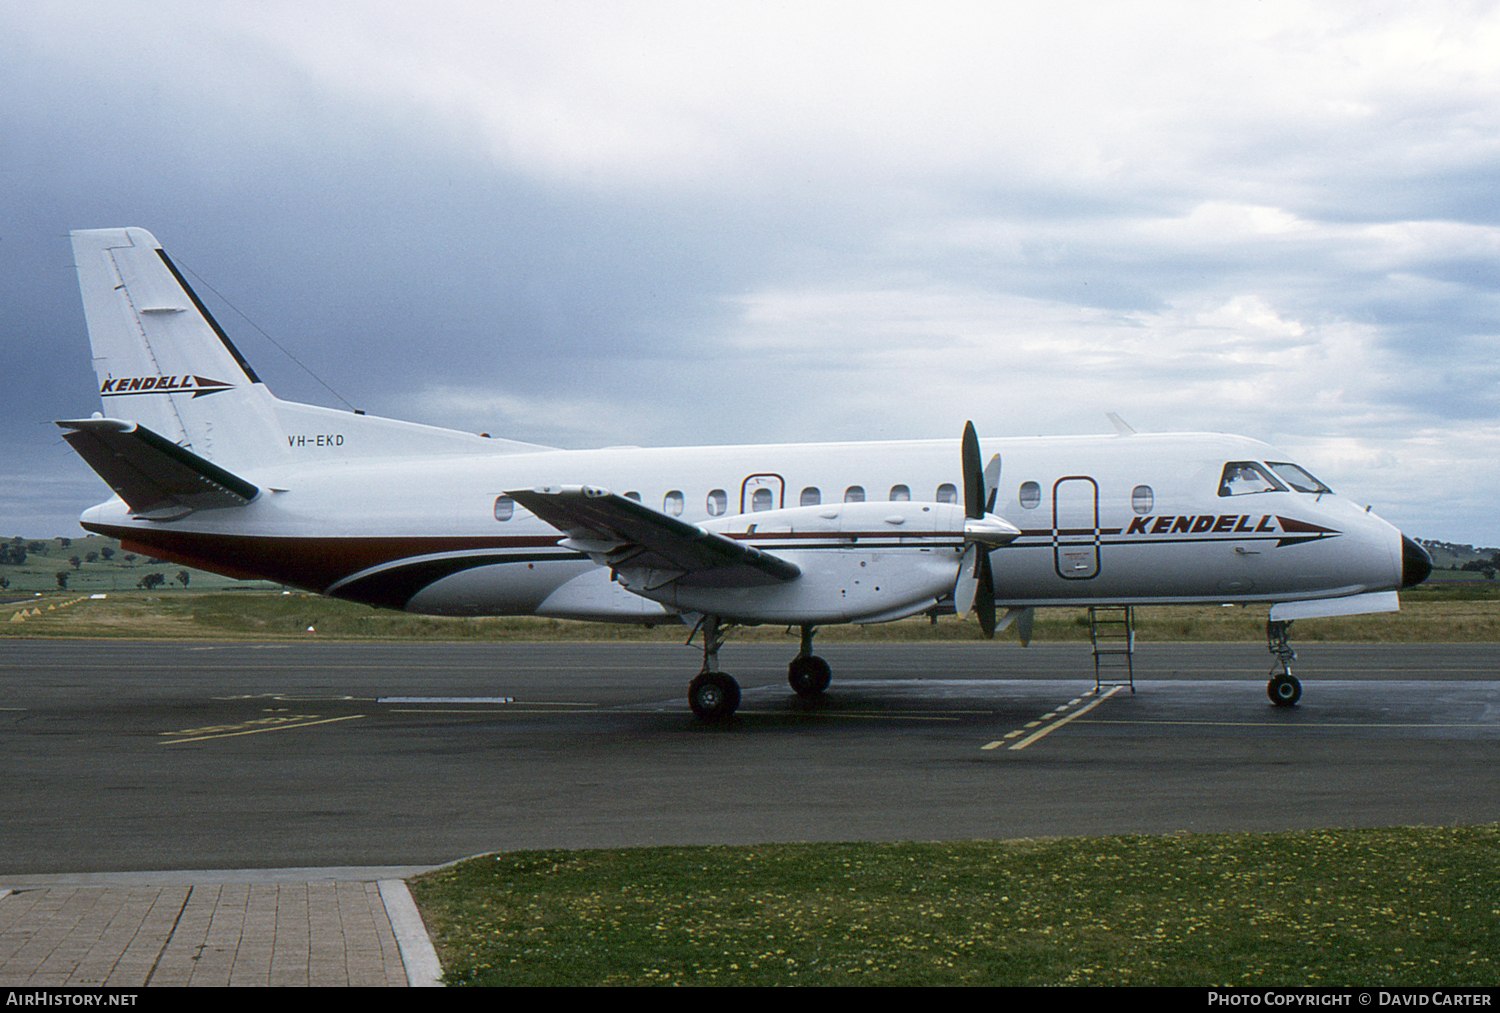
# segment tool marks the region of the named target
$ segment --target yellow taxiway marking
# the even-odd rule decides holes
[[[311,715],[290,715],[271,718],[254,719],[237,725],[161,733],[165,735],[186,735],[182,738],[167,739],[159,743],[165,745],[288,730],[345,721],[365,716],[356,714],[339,717],[318,719]]]
[[[1013,739],[1024,734],[1027,729],[1038,729],[1020,740],[1006,746],[1010,750],[1020,750],[1092,710],[1124,687],[1115,686],[1078,710],[1061,717],[1042,728],[1038,726],[1081,702],[1083,698],[1093,694],[1094,690],[1084,694],[1055,709],[1040,719],[1028,723],[1024,726],[982,746],[981,750],[993,750],[1007,744],[1007,740]]]

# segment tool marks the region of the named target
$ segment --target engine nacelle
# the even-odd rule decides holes
[[[889,621],[923,612],[951,593],[963,547],[965,518],[962,508],[954,504],[906,502],[870,502],[833,504],[745,514],[703,523],[702,528],[742,541],[797,565],[802,575],[788,582],[751,587],[722,587],[677,581],[650,590],[633,589],[674,609],[716,615],[725,620],[745,624],[811,625]]]

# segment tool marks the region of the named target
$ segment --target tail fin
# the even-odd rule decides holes
[[[450,430],[277,400],[267,389],[149,232],[137,228],[73,231],[72,241],[105,417],[132,421],[202,459],[235,469],[307,459],[314,452],[322,459],[467,453],[513,453],[545,448]]]
[[[179,273],[153,236],[143,229],[130,228],[72,232],[72,240],[101,399],[107,416],[129,419],[207,459],[226,456],[240,460],[260,460],[273,445],[268,391]],[[253,425],[225,425],[232,417]]]

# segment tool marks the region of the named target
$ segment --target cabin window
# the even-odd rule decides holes
[[[664,512],[674,517],[679,516],[683,513],[685,502],[683,492],[673,489],[664,495]]]
[[[624,494],[625,498],[633,500],[640,503],[642,500],[641,494],[637,491],[629,491]]]
[[[937,487],[935,499],[939,504],[952,504],[957,503],[958,499],[956,486],[951,483],[944,483]]]
[[[1268,474],[1263,467],[1254,462],[1227,462],[1222,474],[1218,495],[1223,497],[1272,492],[1285,492],[1286,488]]]
[[[774,508],[774,499],[772,490],[768,487],[760,487],[753,490],[751,500],[751,512],[758,512],[770,510]]]
[[[1138,485],[1132,491],[1131,503],[1133,511],[1138,514],[1148,514],[1152,511],[1154,504],[1154,494],[1152,488],[1146,485]]]
[[[911,498],[909,487],[903,484],[898,484],[891,487],[889,495],[889,501],[894,502],[909,502]]]
[[[865,489],[861,486],[855,485],[847,488],[844,495],[844,502],[848,503],[859,502],[863,502],[866,500]]]
[[[496,498],[493,511],[495,520],[501,522],[510,520],[514,514],[515,502],[510,496],[503,495]]]
[[[805,487],[800,494],[799,505],[804,507],[820,505],[821,501],[821,495],[820,490],[816,487]]]
[[[709,516],[722,516],[727,510],[727,493],[722,489],[714,489],[707,494],[706,501],[706,508]]]
[[[1024,509],[1035,509],[1041,502],[1041,490],[1039,484],[1033,481],[1027,481],[1020,486],[1018,495],[1020,504]]]
[[[1332,493],[1331,489],[1298,465],[1285,462],[1267,462],[1268,466],[1276,476],[1296,491],[1307,493]]]

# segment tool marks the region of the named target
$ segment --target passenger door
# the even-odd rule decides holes
[[[1058,480],[1054,486],[1053,520],[1052,533],[1055,569],[1060,578],[1071,580],[1090,579],[1098,575],[1100,568],[1100,542],[1097,482],[1086,476],[1070,476]]]
[[[740,509],[741,514],[777,509],[784,507],[784,480],[777,474],[765,473],[748,476],[742,483]]]

